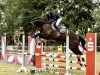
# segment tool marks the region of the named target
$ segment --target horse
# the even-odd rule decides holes
[[[57,42],[62,44],[62,43],[66,42],[66,38],[67,34],[69,35],[69,49],[76,55],[83,55],[83,51],[82,53],[79,49],[79,45],[81,41],[83,50],[86,50],[85,45],[86,43],[84,38],[83,38],[79,35],[75,34],[75,32],[71,30],[67,29],[64,31],[60,33],[62,34],[59,36],[56,35],[55,31],[52,26],[52,25],[48,23],[49,22],[45,20],[40,18],[36,18],[38,19],[34,19],[30,22],[29,26],[29,30],[31,37],[35,38],[39,36],[39,38],[42,38],[47,40],[52,39],[50,40],[55,40]],[[39,31],[39,33],[35,34],[36,31]],[[78,61],[82,61],[79,59],[78,57]],[[67,30],[68,30],[68,33],[66,31]]]

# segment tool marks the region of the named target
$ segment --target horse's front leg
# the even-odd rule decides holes
[[[35,38],[39,36],[40,37],[42,37],[47,34],[43,33],[45,32],[39,31],[36,33],[35,34]]]
[[[36,35],[35,33],[35,38],[41,35],[41,33],[37,33]]]
[[[35,34],[35,38],[39,36],[39,37],[43,34],[41,32],[38,32]]]
[[[32,33],[30,34],[32,38],[35,38],[41,35],[41,33],[38,33],[34,34]]]

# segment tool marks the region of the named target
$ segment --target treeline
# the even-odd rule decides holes
[[[45,18],[44,10],[46,6],[50,6],[54,11],[55,12],[57,13],[59,8],[60,10],[60,11],[59,15],[63,17],[63,19],[62,24],[63,22],[65,26],[70,29],[74,31],[77,31],[78,30],[80,34],[85,35],[88,31],[89,29],[91,33],[92,32],[99,32],[100,30],[100,17],[96,15],[100,15],[100,11],[98,5],[99,7],[99,2],[97,3],[92,2],[92,0],[0,0],[0,34],[1,36],[4,32],[10,35],[17,35],[16,33],[21,30],[27,32],[28,30],[27,26],[30,21],[34,18],[36,17],[40,17]]]
[[[94,3],[90,0],[4,0],[4,1],[2,5],[3,6],[0,6],[3,10],[2,9],[3,15],[3,21],[2,19],[3,23],[0,23],[4,25],[0,25],[1,26],[0,29],[2,32],[2,28],[6,30],[3,30],[3,31],[12,33],[12,31],[16,31],[16,30],[20,29],[21,26],[26,32],[27,30],[27,24],[35,17],[39,17],[43,16],[45,7],[48,6],[49,6],[55,11],[53,12],[57,12],[58,9],[60,9],[60,14],[63,18],[63,22],[65,25],[67,27],[75,31],[78,30],[81,32],[79,33],[85,34],[88,30],[86,29],[90,28],[90,29],[94,27],[95,21],[95,20],[92,15],[94,10],[97,6],[97,3]]]

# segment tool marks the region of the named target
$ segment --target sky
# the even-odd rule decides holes
[[[100,2],[100,0],[93,0],[93,2]]]

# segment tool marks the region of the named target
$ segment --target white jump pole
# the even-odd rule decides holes
[[[24,52],[25,48],[25,35],[23,35],[22,40],[22,64],[21,68],[16,72],[23,72],[28,73],[29,72],[27,68],[25,66],[25,55],[24,54],[25,50]]]
[[[30,54],[31,54],[35,52],[35,38],[33,38],[30,36],[28,36],[29,44],[29,50]]]
[[[70,54],[69,43],[69,38],[68,29],[66,32],[66,74],[64,75],[70,75],[69,72],[69,63],[70,59],[69,61]]]
[[[2,54],[1,52],[3,59],[5,59],[5,55],[6,47],[6,34],[4,34],[1,38],[1,48]]]
[[[28,49],[29,53],[30,53],[29,63],[33,64],[31,60],[32,58],[33,60],[32,56],[34,55],[30,55],[33,53],[35,53],[35,38],[32,38],[29,34],[28,39]]]

